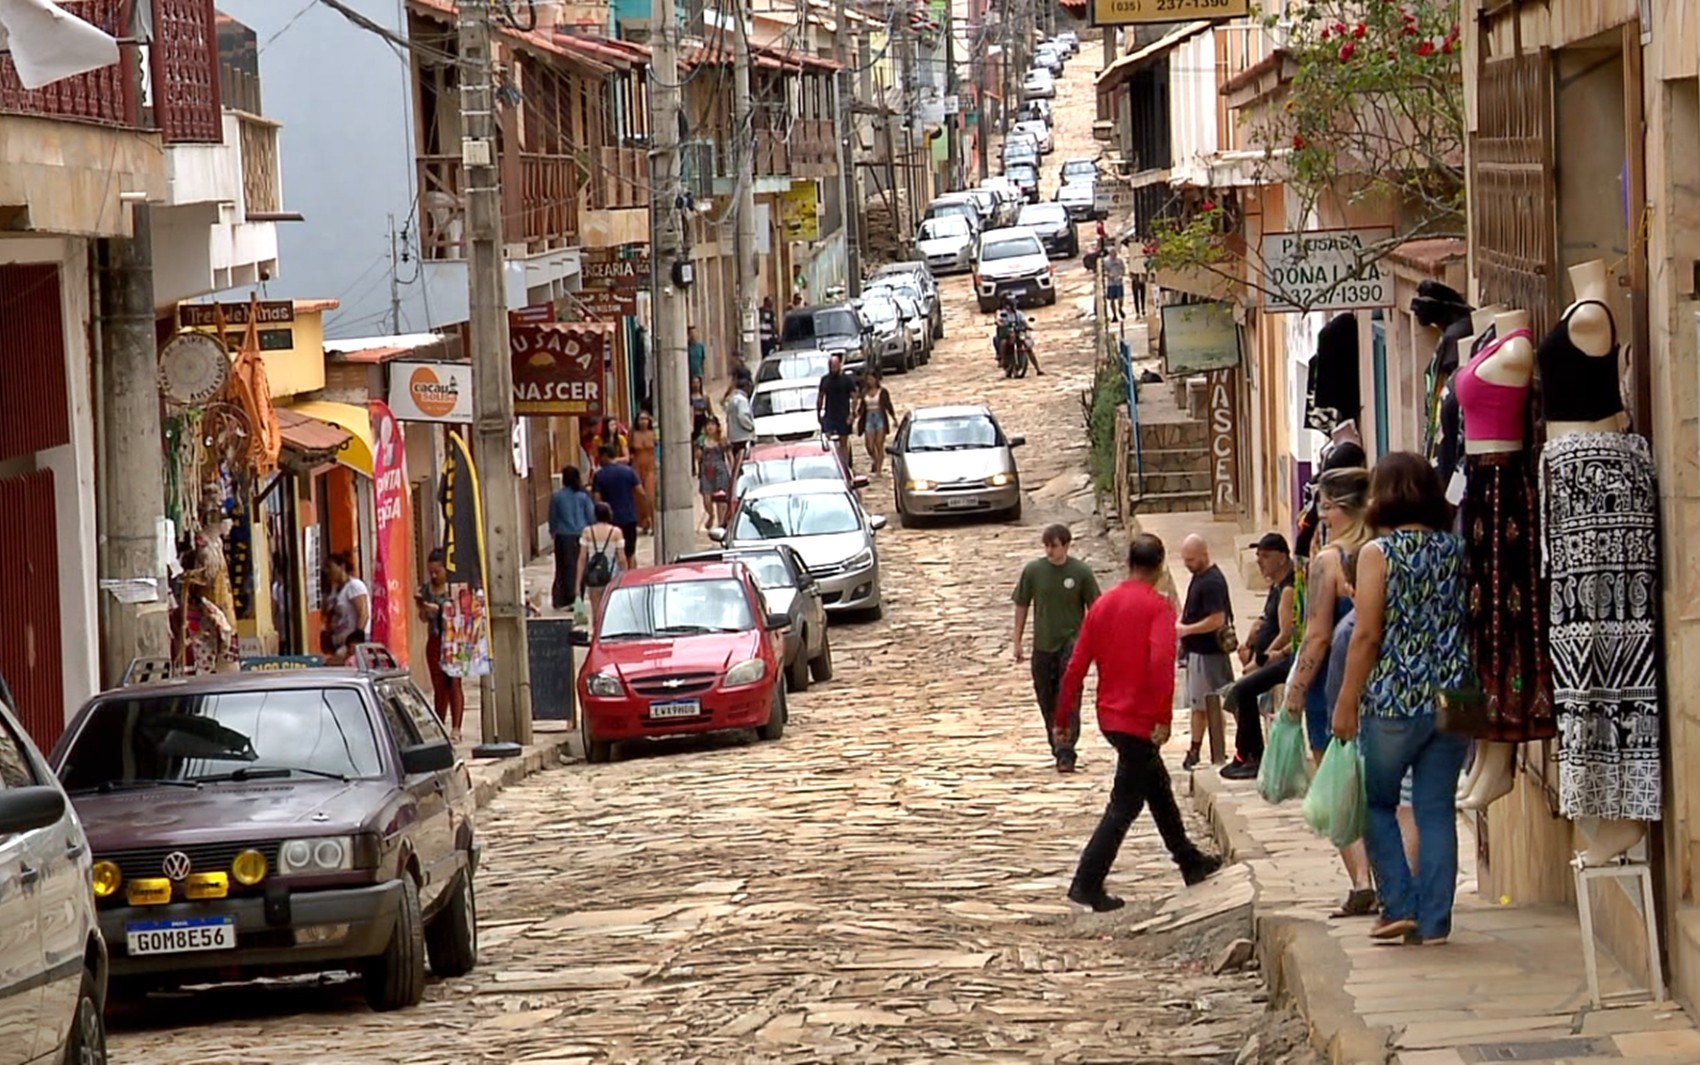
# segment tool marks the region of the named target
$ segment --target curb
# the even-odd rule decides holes
[[[1281,902],[1269,880],[1271,856],[1253,839],[1231,793],[1212,772],[1192,773],[1189,789],[1195,807],[1205,817],[1226,859],[1249,866],[1253,893],[1253,936],[1272,1001],[1292,1003],[1307,1023],[1311,1043],[1333,1065],[1385,1065],[1392,1060],[1390,1027],[1367,1025],[1357,1013],[1354,999],[1344,988],[1351,964],[1324,919],[1281,912]]]
[[[540,741],[528,748],[518,757],[489,762],[471,762],[471,770],[475,808],[483,809],[502,791],[542,771],[560,766],[570,758],[573,733],[565,732]]]

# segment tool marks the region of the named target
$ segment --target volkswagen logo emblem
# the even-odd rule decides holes
[[[166,855],[162,863],[162,871],[170,880],[178,882],[184,881],[191,871],[191,861],[188,855],[181,851],[174,851]]]

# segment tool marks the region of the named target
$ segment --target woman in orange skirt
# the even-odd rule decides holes
[[[642,411],[638,415],[628,441],[632,464],[640,479],[641,490],[638,498],[639,522],[640,531],[647,533],[652,531],[653,525],[657,471],[657,438],[652,416],[648,411]]]

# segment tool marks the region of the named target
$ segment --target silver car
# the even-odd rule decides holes
[[[710,529],[710,537],[730,550],[781,543],[796,549],[820,589],[823,604],[830,615],[862,611],[876,618],[883,614],[879,563],[874,533],[886,526],[886,518],[868,514],[842,480],[811,480],[764,486],[751,490],[739,500],[726,528]]]
[[[961,216],[945,216],[923,220],[913,241],[917,252],[925,261],[929,269],[936,274],[967,271],[971,267],[977,234],[972,224]]]
[[[757,439],[765,441],[793,441],[807,439],[820,433],[816,409],[819,380],[778,379],[758,384],[752,398],[752,411]]]
[[[891,455],[896,507],[903,527],[911,527],[919,517],[954,514],[999,513],[1018,520],[1022,510],[1021,482],[1011,449],[1025,444],[1022,436],[1006,436],[987,407],[969,404],[918,408],[904,417],[887,451]]]

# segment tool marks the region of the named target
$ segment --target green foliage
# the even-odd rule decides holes
[[[1121,369],[1113,362],[1099,364],[1089,402],[1087,425],[1090,447],[1090,466],[1095,489],[1101,494],[1113,494],[1115,490],[1116,456],[1116,412],[1128,400],[1125,377]]]

